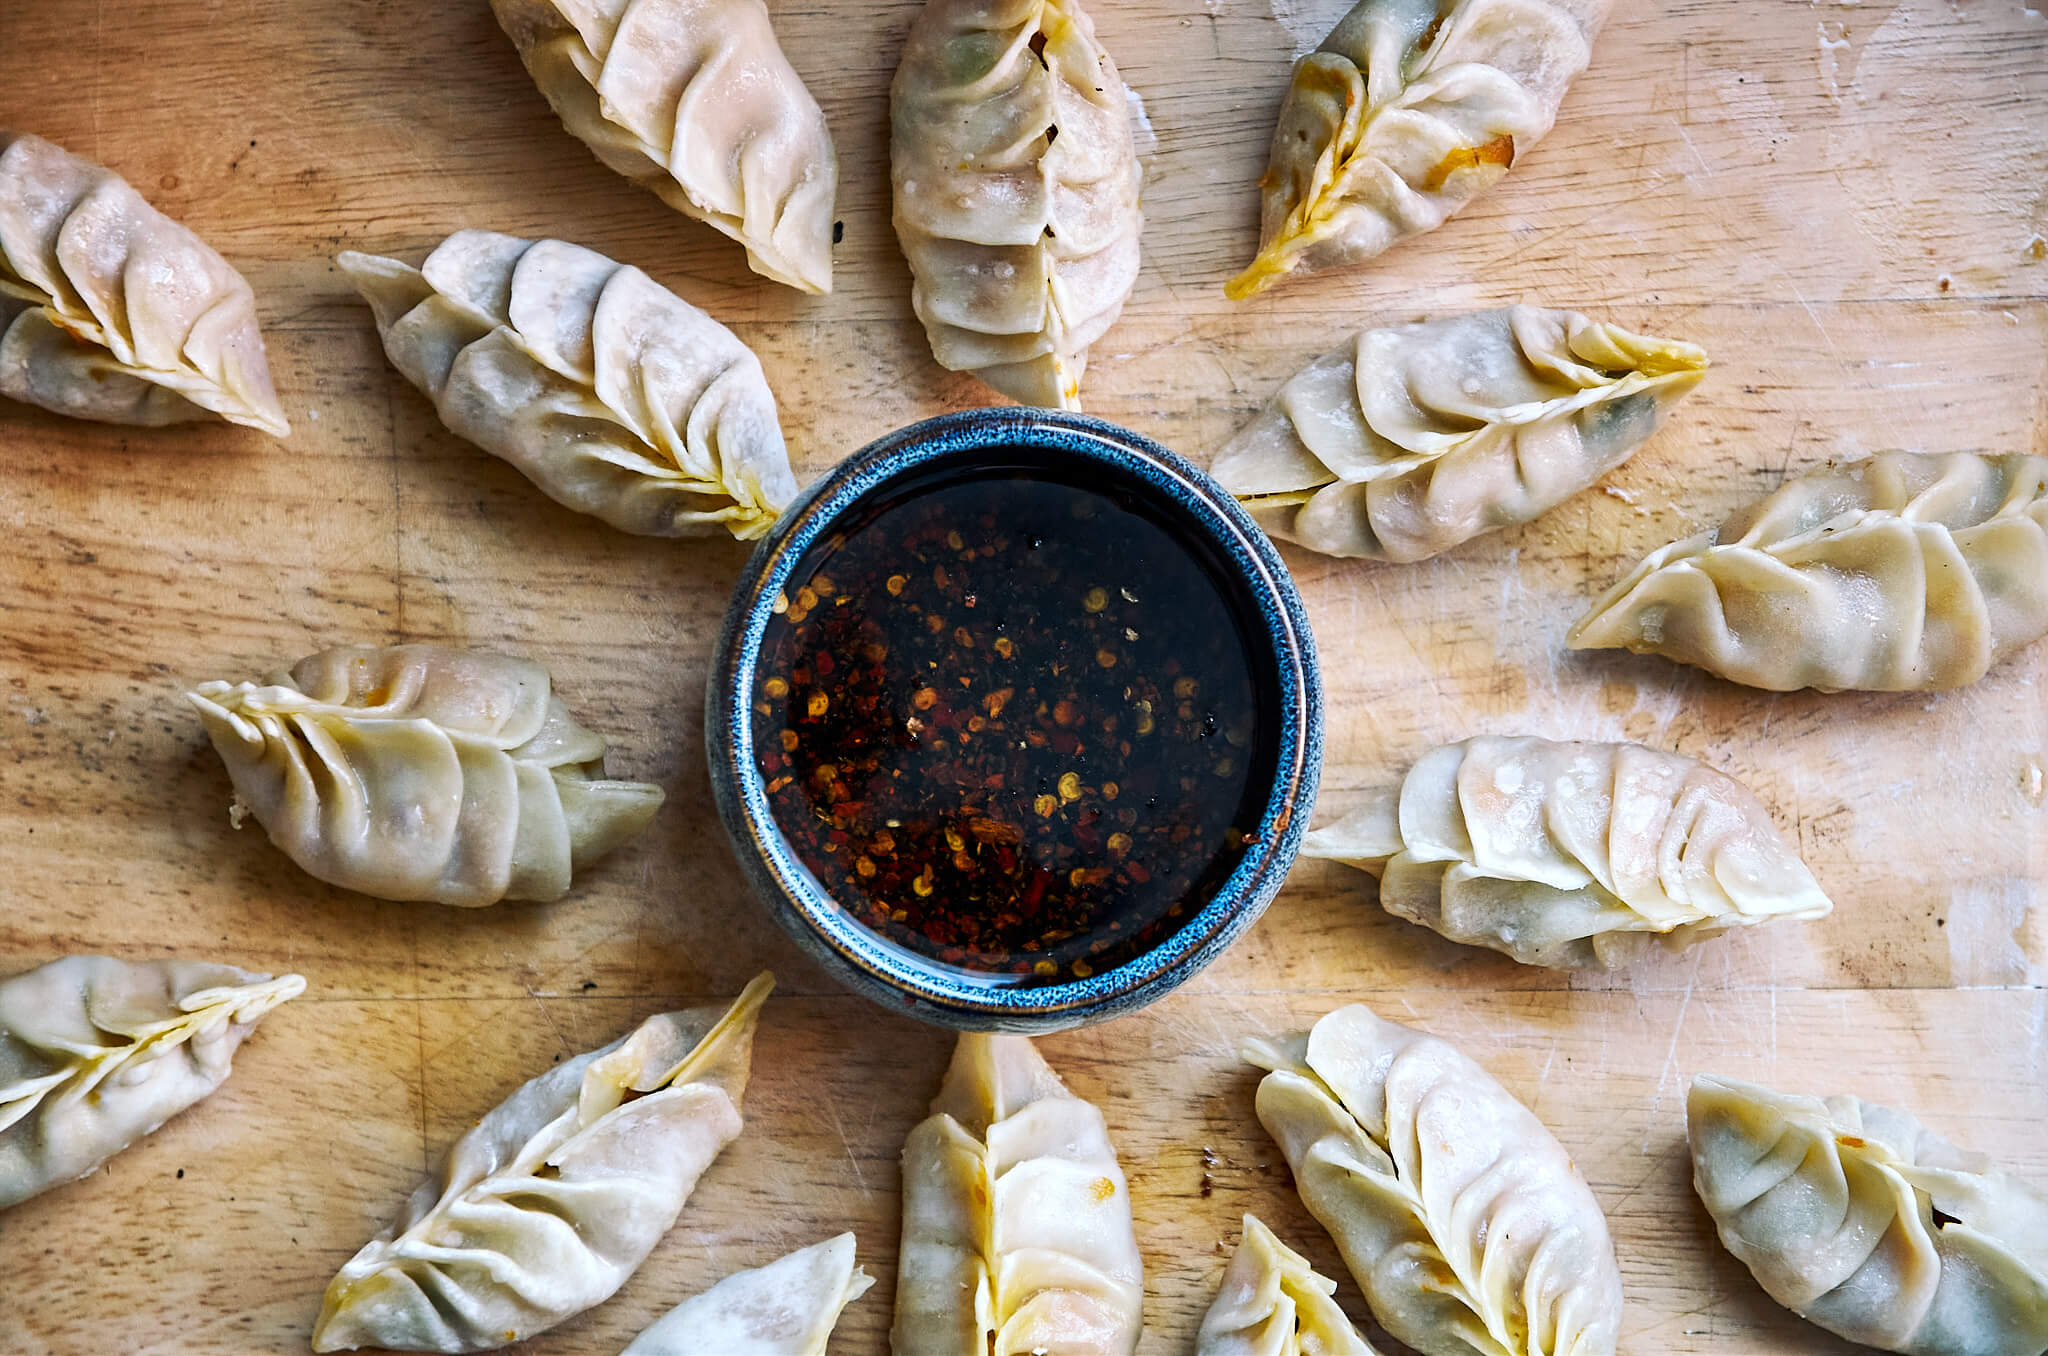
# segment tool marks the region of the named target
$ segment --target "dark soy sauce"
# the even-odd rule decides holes
[[[753,696],[755,748],[774,817],[799,858],[834,899],[870,930],[925,957],[1009,985],[1089,977],[1150,949],[1204,902],[1235,866],[1274,774],[1259,762],[1259,692],[1234,595],[1176,534],[1098,474],[1091,485],[985,471],[977,477],[924,483],[858,513],[799,562],[764,638]]]

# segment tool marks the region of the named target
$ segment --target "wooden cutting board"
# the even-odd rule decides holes
[[[914,0],[792,0],[772,6],[786,47],[830,117],[842,162],[837,293],[811,300],[753,277],[735,246],[609,174],[557,126],[480,0],[457,4],[10,0],[0,7],[0,119],[109,164],[227,254],[254,282],[293,435],[282,444],[222,426],[123,431],[0,404],[0,971],[79,951],[212,957],[308,977],[308,995],[272,1016],[224,1091],[90,1178],[0,1215],[0,1351],[16,1356],[301,1353],[326,1282],[466,1126],[526,1078],[660,1010],[729,995],[763,966],[782,976],[761,1031],[745,1135],[708,1174],[676,1230],[614,1300],[519,1349],[528,1356],[610,1356],[655,1315],[724,1274],[850,1227],[879,1286],[847,1313],[834,1353],[885,1352],[897,1231],[898,1146],[934,1089],[949,1039],[844,995],[786,944],[743,888],[710,805],[699,732],[706,658],[743,546],[633,539],[552,505],[505,465],[450,436],[388,366],[330,255],[349,246],[415,258],[459,226],[568,237],[637,264],[734,327],[763,357],[803,476],[900,423],[991,398],[930,362],[888,221],[885,96]],[[1457,1041],[1557,1130],[1610,1214],[1629,1298],[1622,1347],[1631,1356],[1851,1352],[1776,1308],[1718,1245],[1687,1184],[1682,1093],[1696,1070],[1888,1100],[2048,1183],[2047,644],[1944,696],[1762,695],[1650,659],[1565,652],[1569,622],[1627,564],[1831,456],[1886,448],[2048,450],[2048,23],[2035,0],[1700,1],[1625,6],[1543,145],[1461,219],[1362,268],[1231,305],[1220,286],[1254,248],[1257,175],[1290,62],[1338,18],[1345,0],[1097,1],[1097,27],[1144,103],[1146,266],[1124,319],[1094,350],[1088,406],[1201,460],[1298,365],[1363,324],[1532,299],[1705,344],[1716,370],[1632,464],[1542,520],[1419,566],[1378,568],[1292,553],[1330,682],[1325,818],[1438,742],[1486,731],[1643,740],[1707,759],[1758,790],[1838,903],[1824,923],[1763,928],[1617,975],[1563,976],[1456,946],[1381,914],[1356,872],[1306,863],[1252,934],[1174,998],[1131,1018],[1043,1042],[1074,1090],[1103,1106],[1131,1178],[1148,1271],[1147,1354],[1185,1353],[1247,1210],[1341,1276],[1257,1124],[1237,1043],[1356,999]],[[541,656],[578,714],[617,742],[612,767],[669,789],[659,820],[558,904],[466,912],[374,902],[319,885],[226,815],[229,785],[178,690],[203,678],[252,676],[332,643],[434,639]]]

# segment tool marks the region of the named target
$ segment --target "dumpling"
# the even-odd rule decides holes
[[[650,189],[676,210],[710,225],[743,244],[753,271],[811,294],[831,291],[837,156],[821,109],[783,54],[762,0],[492,0],[492,8],[527,69],[569,132],[585,143],[607,167]]]
[[[455,1143],[437,1174],[421,1184],[394,1225],[359,1251],[330,1284],[311,1341],[316,1353],[370,1346],[452,1354],[495,1349],[541,1332],[607,1299],[629,1278],[673,1225],[703,1171],[739,1133],[756,1021],[774,980],[763,973],[728,1008],[713,1006],[650,1017],[626,1038],[564,1062],[522,1086]]]
[[[1233,299],[1248,297],[1298,269],[1311,273],[1367,260],[1405,237],[1435,229],[1497,180],[1551,128],[1568,85],[1589,64],[1592,40],[1610,8],[1609,0],[1359,0],[1315,52],[1297,61],[1274,133],[1262,188],[1261,248],[1254,262],[1225,288]]]
[[[810,1356],[824,1356],[828,1340],[842,1310],[871,1287],[874,1281],[855,1265],[855,1235],[844,1234],[788,1255],[764,1267],[735,1273],[677,1307],[640,1334],[621,1356]]]
[[[314,877],[374,897],[475,907],[507,899],[554,900],[567,892],[573,875],[649,824],[665,795],[657,785],[603,779],[604,739],[577,724],[552,692],[548,672],[530,660],[434,645],[343,647],[315,654],[263,684],[211,681],[188,693],[235,788],[234,820],[252,814],[277,846]]]
[[[1754,794],[1728,776],[1689,757],[1628,743],[1559,742],[1527,737],[1480,737],[1432,750],[1419,760],[1396,791],[1384,791],[1352,816],[1306,835],[1302,855],[1339,860],[1380,876],[1380,902],[1387,911],[1462,943],[1487,947],[1534,966],[1611,968],[1639,958],[1653,935],[1674,950],[1724,931],[1777,919],[1813,920],[1829,914],[1832,904]]]
[[[1300,371],[1218,454],[1211,469],[1218,482],[1240,498],[1268,533],[1330,555],[1405,562],[1427,558],[1487,532],[1532,520],[1621,466],[1659,427],[1674,405],[1699,383],[1708,364],[1704,351],[1688,343],[1635,334],[1574,312],[1518,306],[1363,332]]]
[[[1928,454],[1889,452],[1851,463],[1820,466],[1731,517],[1719,529],[1661,547],[1603,595],[1568,635],[1572,649],[1624,648],[1692,664],[1733,682],[1773,690],[1937,690],[1973,684],[2000,659],[2048,634],[2048,457],[2036,455]]]
[[[903,1220],[892,1343],[893,1356],[1022,1356],[1043,1351],[1069,1356],[1131,1356],[1142,1327],[1143,1282],[1129,1193],[1098,1109],[1070,1094],[1025,1037],[1004,1035],[962,1035],[930,1117],[911,1130],[903,1151]]]
[[[181,961],[130,962],[90,955],[69,957],[0,981],[0,1209],[80,1177],[216,1090],[231,1075],[233,1055],[265,1015],[306,988],[296,973],[274,978],[224,965]]]
[[[1199,1330],[1194,1356],[1378,1356],[1332,1299],[1337,1283],[1315,1273],[1308,1261],[1282,1243],[1273,1232],[1253,1215],[1244,1216],[1243,1237]]]
[[[1855,1342],[1911,1356],[2038,1356],[2048,1348],[2048,1192],[1998,1171],[1986,1157],[1949,1145],[1905,1113],[1843,1095],[1824,1100],[1703,1075],[1693,1082],[1686,1109],[1695,1185],[1725,1244],[1773,1298],[1810,1321]]]
[[[252,291],[240,274],[193,232],[154,209],[123,178],[34,135],[0,131],[0,395],[73,417],[123,424],[154,426],[216,417],[282,438],[290,427],[272,385]]]
[[[1377,1319],[1392,1336],[1426,1356],[1613,1356],[1622,1304],[1619,1274],[1606,1221],[1588,1186],[1552,1134],[1491,1076],[1444,1041],[1383,1020],[1358,1004],[1326,1014],[1309,1033],[1246,1042],[1246,1060],[1269,1071],[1256,1093],[1257,1116],[1285,1154],[1303,1202],[1331,1234]]]
[[[733,333],[641,272],[574,244],[467,230],[448,237],[417,270],[396,260],[346,251],[336,261],[372,308],[388,356],[401,373],[432,400],[445,426],[517,468],[558,503],[632,533],[669,537],[700,535],[724,528],[743,541],[764,535],[797,490],[774,401],[757,358]]]
[[[1077,410],[1088,348],[1116,321],[1139,273],[1140,175],[1124,82],[1075,0],[928,0],[912,27],[891,89],[894,225],[913,276],[913,308],[926,327],[936,360],[948,370],[971,372],[999,392],[1027,405]]]

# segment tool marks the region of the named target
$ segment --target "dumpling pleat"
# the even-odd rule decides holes
[[[990,5],[983,0],[930,0],[914,25],[892,88],[891,166],[896,230],[913,275],[913,308],[927,329],[936,361],[950,370],[971,372],[1002,393],[1029,404],[1077,409],[1088,347],[1113,324],[1136,280],[1139,263],[1139,170],[1123,84],[1085,13],[1065,0]]]
[[[1274,130],[1263,187],[1259,256],[1225,289],[1234,299],[1248,297],[1295,271],[1312,272],[1364,261],[1405,237],[1434,229],[1493,183],[1550,129],[1568,84],[1590,61],[1590,45],[1609,8],[1606,0],[1448,0],[1442,5],[1401,0],[1360,0],[1314,52],[1297,63]]]
[[[2048,634],[2048,456],[1892,453],[1816,469],[1732,517],[1717,531],[1665,546],[1646,558],[1596,602],[1568,635],[1573,649],[1624,648],[1693,664],[1732,681],[1773,690],[1938,690],[1975,683],[1996,661]]]
[[[172,960],[135,963],[99,956],[72,956],[0,981],[0,1210],[91,1172],[110,1157],[209,1095],[228,1078],[237,1049],[266,1014],[305,990],[303,977],[253,974],[227,965]]]
[[[1687,1096],[1687,1127],[1697,1192],[1716,1224],[1721,1240],[1774,1299],[1802,1316],[1850,1340],[1908,1356],[2033,1356],[2048,1345],[2048,1192],[1999,1172],[1989,1160],[1942,1141],[1907,1114],[1850,1097],[1821,1098],[1781,1093],[1755,1085],[1702,1074]]]
[[[569,890],[573,872],[646,826],[663,800],[660,787],[601,779],[604,740],[577,725],[551,693],[547,671],[529,661],[438,646],[344,648],[312,656],[268,686],[209,682],[188,694],[229,771],[238,805],[254,815],[273,842],[316,878],[381,898],[481,907],[505,898],[554,900]]]
[[[666,203],[743,243],[754,271],[808,293],[830,292],[836,152],[820,108],[781,50],[762,0],[493,0],[493,10],[534,80],[566,127],[610,168],[656,192]]]
[[[554,899],[568,892],[572,874],[571,832],[559,783],[551,769],[514,760],[513,814],[505,816],[502,805],[495,806],[501,822],[515,824],[518,831],[503,848],[503,891],[507,897]],[[476,855],[481,857],[483,834],[469,840]]]
[[[911,1131],[903,1148],[904,1214],[892,1348],[896,1356],[957,1356],[967,1351],[1007,1356],[1046,1351],[1132,1356],[1141,1331],[1142,1277],[1128,1191],[1099,1110],[1069,1093],[1025,1038],[1012,1036],[963,1035],[931,1115]]]
[[[401,312],[397,305],[417,290],[397,262],[349,252],[339,262],[371,300],[392,363],[429,397],[448,428],[512,464],[557,502],[631,532],[663,536],[697,535],[723,528],[744,541],[764,534],[796,491],[774,401],[757,359],[731,332],[639,271],[564,241],[527,242],[479,230],[451,235],[428,259],[419,274],[430,287],[440,278],[452,291],[431,293]]]
[[[1674,947],[1775,918],[1810,920],[1826,915],[1833,906],[1754,795],[1730,778],[1692,759],[1638,745],[1558,742],[1535,738],[1481,737],[1429,751],[1409,771],[1398,792],[1398,816],[1389,823],[1389,791],[1379,791],[1351,818],[1309,833],[1302,855],[1337,860],[1378,875],[1382,907],[1458,942],[1489,947],[1529,964],[1564,967],[1617,965],[1634,958],[1641,940],[1655,935]]]
[[[1210,468],[1221,484],[1247,503],[1268,533],[1328,554],[1405,562],[1429,558],[1487,532],[1534,519],[1621,465],[1660,427],[1669,410],[1703,378],[1707,357],[1692,344],[1635,334],[1572,312],[1520,306],[1361,332],[1345,347],[1316,359],[1285,383],[1267,407],[1217,453]]]
[[[1304,1205],[1329,1232],[1382,1327],[1425,1356],[1546,1356],[1613,1356],[1621,1311],[1620,1279],[1605,1218],[1585,1182],[1549,1131],[1484,1071],[1440,1040],[1385,1022],[1356,1005],[1326,1015],[1303,1039],[1247,1041],[1243,1058],[1268,1071],[1257,1092],[1256,1113],[1287,1159]]]
[[[396,1223],[347,1262],[328,1289],[312,1342],[319,1353],[372,1345],[443,1352],[491,1350],[552,1327],[613,1295],[673,1225],[703,1171],[739,1133],[755,1023],[773,979],[763,974],[730,1006],[658,1015],[618,1042],[575,1057],[527,1083],[455,1143],[438,1173],[417,1191]]]
[[[543,240],[518,255],[511,272],[503,275],[503,304],[485,314],[505,317],[508,330],[518,338],[522,349],[558,375],[586,386],[597,381],[603,301],[610,283],[626,270],[598,253],[561,241]],[[616,341],[616,334],[605,333],[603,342]]]
[[[153,209],[125,180],[38,137],[0,132],[0,295],[30,304],[0,308],[0,394],[75,417],[154,426],[214,416],[282,437],[290,430],[273,388],[248,282],[194,233]]]

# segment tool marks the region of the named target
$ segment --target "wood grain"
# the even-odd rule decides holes
[[[462,1129],[528,1076],[662,1008],[728,995],[765,964],[784,979],[765,1019],[745,1135],[709,1174],[679,1227],[615,1301],[520,1349],[529,1356],[613,1353],[652,1316],[724,1273],[851,1226],[880,1287],[849,1310],[834,1352],[883,1353],[897,1228],[895,1152],[935,1086],[947,1041],[841,994],[776,934],[742,887],[711,810],[699,743],[705,657],[744,547],[631,539],[552,505],[509,468],[449,435],[382,359],[367,316],[329,263],[340,247],[417,257],[458,226],[565,236],[637,264],[735,327],[763,356],[803,476],[900,423],[989,397],[931,364],[888,224],[885,91],[914,0],[776,2],[776,26],[835,129],[843,170],[837,294],[813,300],[755,279],[732,244],[606,172],[555,123],[482,4],[14,0],[0,7],[0,121],[110,164],[242,267],[256,287],[293,436],[281,445],[224,425],[123,431],[0,404],[0,864],[0,972],[81,950],[205,956],[308,975],[311,992],[273,1015],[224,1091],[92,1177],[0,1215],[0,1351],[27,1356],[301,1353],[325,1282]],[[1147,1356],[1186,1351],[1246,1209],[1340,1275],[1254,1120],[1236,1042],[1357,999],[1457,1040],[1556,1127],[1611,1215],[1628,1289],[1628,1356],[1851,1352],[1777,1309],[1719,1247],[1686,1182],[1681,1102],[1701,1069],[1916,1107],[1940,1131],[2048,1181],[2047,645],[2002,665],[1973,689],[1931,697],[1755,694],[1650,659],[1564,652],[1569,622],[1629,562],[1830,456],[1892,447],[2048,451],[2048,196],[2048,23],[2035,0],[1633,4],[1610,23],[1550,138],[1461,218],[1363,268],[1232,305],[1220,288],[1254,248],[1257,176],[1290,59],[1336,20],[1344,0],[1131,0],[1093,14],[1148,113],[1146,266],[1125,318],[1095,349],[1088,406],[1201,459],[1298,364],[1363,324],[1530,298],[1703,343],[1717,366],[1664,433],[1609,482],[1537,522],[1419,566],[1374,568],[1290,553],[1324,655],[1332,719],[1322,814],[1339,812],[1434,743],[1482,731],[1641,739],[1708,759],[1760,791],[1839,905],[1823,923],[1758,930],[1617,975],[1563,976],[1449,944],[1379,913],[1363,876],[1306,863],[1257,929],[1176,997],[1128,1020],[1047,1040],[1047,1056],[1107,1112],[1133,1185],[1149,1279]],[[583,720],[615,739],[614,768],[670,790],[657,825],[555,904],[465,913],[367,901],[311,882],[253,831],[228,828],[226,778],[176,694],[202,678],[252,676],[326,644],[441,638],[539,655]]]

